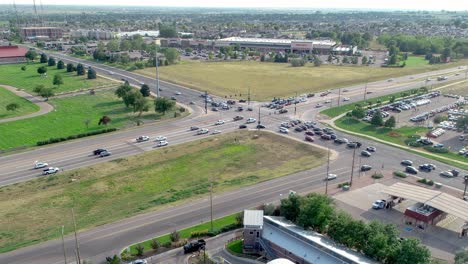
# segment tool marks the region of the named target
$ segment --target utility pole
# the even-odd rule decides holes
[[[464,192],[463,196],[466,196],[467,189],[468,183],[468,175],[465,175],[464,177],[464,181],[465,185]]]
[[[327,145],[327,163],[326,176],[325,181],[326,179],[325,194],[326,196],[328,192],[328,179],[329,171],[330,155],[330,150],[328,144]]]
[[[64,258],[64,263],[67,264],[67,260],[65,247],[64,236],[64,226],[62,225],[61,233],[62,243],[63,252]]]
[[[159,64],[157,48],[157,46],[156,45],[155,54],[155,60],[156,64],[155,62],[156,70],[156,89],[157,91],[156,90],[157,97],[160,97],[160,90],[159,73],[158,64]]]
[[[257,119],[258,124],[257,129],[260,129],[259,126],[261,123],[261,116],[260,111],[261,107],[259,105],[258,112],[258,121]]]
[[[351,187],[352,185],[353,177],[354,169],[355,155],[357,146],[356,144],[356,148],[354,148],[353,152],[352,165],[351,170],[351,174],[349,186]]]
[[[368,81],[366,81],[364,93],[364,101],[367,101],[367,89]]]
[[[210,187],[210,203],[211,219],[210,223],[211,227],[211,231],[213,231],[213,202],[212,198],[213,188],[213,184],[211,180]]]
[[[72,207],[72,216],[74,225],[74,229],[75,243],[76,251],[77,263],[81,264],[80,254],[79,250],[79,246],[76,230],[76,224],[74,212],[74,210]]]
[[[208,93],[209,92],[205,91],[205,114],[207,114],[207,113],[208,104],[207,106],[208,101],[207,103],[208,99]]]
[[[297,91],[296,94],[294,104],[294,114],[296,117],[297,109]]]
[[[337,103],[339,108],[340,104],[341,98],[340,100],[341,96],[341,88],[339,88],[338,93],[338,102]]]
[[[248,89],[248,106],[250,106],[251,95],[250,90],[250,86]]]

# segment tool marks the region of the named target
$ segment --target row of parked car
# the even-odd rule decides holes
[[[415,122],[419,122],[424,121],[438,114],[448,111],[452,109],[456,109],[465,104],[465,101],[457,101],[455,103],[440,107],[430,111],[422,113],[410,118],[410,121]]]

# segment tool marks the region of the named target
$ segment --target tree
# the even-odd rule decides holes
[[[347,56],[344,56],[342,60],[342,63],[349,63],[349,60]]]
[[[396,121],[394,116],[392,116],[387,120],[385,121],[384,126],[388,128],[394,128],[396,125]]]
[[[29,61],[34,61],[37,56],[37,54],[35,50],[28,50],[25,55],[25,58]]]
[[[159,28],[160,34],[159,36],[163,38],[174,38],[178,36],[177,31],[175,25],[170,25],[159,23]]]
[[[110,40],[107,44],[106,47],[108,51],[114,52],[119,51],[119,42],[117,40],[113,39],[114,40]]]
[[[54,77],[53,81],[53,85],[57,85],[58,87],[64,83],[61,74],[55,74]]]
[[[319,67],[322,63],[322,61],[317,57],[315,57],[314,60],[314,65],[315,67]]]
[[[176,230],[174,230],[174,231],[170,233],[170,240],[173,242],[178,242],[180,239],[180,233]]]
[[[455,264],[463,264],[468,263],[468,249],[465,249],[465,250],[457,252],[455,256]]]
[[[37,70],[37,72],[41,75],[45,75],[47,71],[47,67],[43,66],[40,66]]]
[[[68,63],[66,67],[66,71],[69,72],[73,72],[75,69],[74,65],[72,63]]]
[[[362,65],[363,65],[367,64],[368,60],[369,59],[365,56],[363,56],[361,61]]]
[[[27,67],[26,66],[22,66],[21,69],[22,71],[26,71]]]
[[[312,193],[305,197],[302,203],[301,210],[297,219],[297,224],[305,229],[311,228],[319,232],[323,232],[331,220],[334,213],[334,209],[331,205],[331,198],[327,196],[315,193]]]
[[[175,64],[179,59],[180,54],[179,53],[177,49],[173,48],[168,48],[163,52],[169,64]]]
[[[380,110],[376,110],[371,119],[370,123],[375,126],[382,126],[384,123],[382,114]]]
[[[122,98],[123,101],[126,107],[134,106],[138,96],[143,96],[138,91],[132,90],[131,91],[125,94]]]
[[[140,243],[138,244],[137,244],[135,248],[137,251],[137,256],[141,256],[143,255],[145,247],[144,249],[144,246]]]
[[[51,56],[48,60],[48,66],[55,66],[56,64],[56,62],[54,58],[52,57]]]
[[[142,94],[135,91],[135,98],[133,104],[134,112],[139,112],[138,117],[140,117],[142,113],[143,112],[147,112],[149,109],[148,101],[147,100]]]
[[[174,107],[175,103],[175,102],[164,97],[157,97],[154,102],[156,112],[163,113],[163,115],[169,110]]]
[[[96,72],[93,68],[89,67],[88,69],[87,78],[90,79],[96,79],[97,77]]]
[[[329,54],[327,60],[330,64],[333,60],[333,58],[331,54]]]
[[[61,70],[65,68],[65,65],[63,61],[61,60],[59,60],[57,64],[57,69]]]
[[[398,55],[394,54],[392,55],[391,55],[389,60],[388,63],[389,65],[393,65],[397,64],[397,56]]]
[[[238,213],[237,213],[235,217],[236,221],[236,223],[239,227],[240,226],[243,224],[244,212],[242,211]]]
[[[114,257],[106,257],[106,264],[120,264],[122,263],[120,258],[116,255],[112,256]]]
[[[42,53],[40,57],[40,63],[47,63],[48,59],[47,55],[44,53]]]
[[[456,122],[456,127],[459,129],[468,130],[468,116],[462,116],[464,117],[459,117]]]
[[[78,76],[83,75],[85,75],[85,71],[84,66],[80,63],[79,63],[76,68],[77,74]]]
[[[117,97],[122,98],[128,93],[132,90],[132,88],[127,80],[126,82],[125,80],[124,84],[121,85],[116,89],[115,94]]]
[[[20,109],[20,105],[17,103],[11,103],[7,105],[6,106],[6,110],[9,111],[16,111],[19,107]]]
[[[360,105],[356,105],[354,109],[351,112],[351,116],[352,116],[358,119],[361,119],[365,117],[365,111]]]
[[[300,211],[301,197],[295,194],[293,195],[289,195],[289,197],[281,200],[280,209],[280,214],[289,220],[295,222],[300,213]]]
[[[153,239],[151,240],[151,244],[150,244],[152,249],[154,250],[158,250],[160,247],[161,246],[160,243],[157,239]]]
[[[151,96],[150,95],[150,89],[148,85],[147,84],[143,84],[140,89],[140,93],[145,97]]]
[[[37,93],[38,95],[47,99],[52,96],[54,96],[54,92],[52,88],[46,88],[46,87],[42,85],[39,85],[34,88],[33,92]]]
[[[102,125],[100,124],[106,125],[111,122],[111,118],[108,116],[105,115],[101,117],[98,123],[98,125]]]
[[[395,263],[408,264],[422,264],[429,263],[431,255],[429,250],[424,246],[420,244],[419,240],[412,238],[408,238],[401,241],[399,247],[396,251],[395,256]]]

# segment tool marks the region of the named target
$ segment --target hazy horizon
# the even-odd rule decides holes
[[[366,10],[419,10],[438,11],[442,10],[455,11],[464,11],[468,10],[468,1],[444,1],[442,5],[439,0],[415,1],[409,1],[397,0],[386,2],[362,0],[349,1],[331,0],[326,2],[320,1],[295,0],[274,2],[266,0],[239,0],[235,2],[226,3],[214,0],[202,0],[198,1],[188,0],[179,0],[163,4],[149,0],[141,0],[137,3],[126,0],[103,0],[99,1],[91,0],[81,0],[78,5],[75,0],[35,0],[38,6],[42,1],[42,5],[55,5],[60,6],[64,5],[79,6],[120,6],[137,7],[141,6],[164,7],[183,7],[216,8],[256,8],[275,9],[279,8],[296,9],[350,9],[355,10],[359,9]],[[0,0],[0,4],[13,4],[14,1],[17,5],[28,4],[33,4],[33,0]]]

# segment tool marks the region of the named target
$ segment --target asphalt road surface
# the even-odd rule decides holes
[[[258,117],[258,111],[240,113],[232,110],[209,113],[205,115],[200,107],[203,103],[200,92],[174,85],[163,83],[162,88],[162,96],[172,96],[174,90],[182,92],[177,101],[184,103],[195,102],[195,106],[191,106],[194,115],[172,122],[168,121],[113,133],[45,147],[21,153],[0,157],[0,185],[6,185],[40,177],[40,171],[32,169],[34,162],[39,160],[67,170],[107,161],[111,159],[133,155],[154,149],[155,142],[135,143],[135,138],[141,135],[147,135],[153,137],[161,135],[168,137],[169,145],[182,143],[203,137],[214,136],[209,134],[199,136],[193,131],[189,131],[189,127],[193,125],[220,130],[224,133],[236,130],[241,122],[231,121],[233,116],[241,114],[245,117]],[[107,256],[117,253],[124,247],[130,244],[164,234],[208,220],[209,215],[209,203],[207,199],[201,199],[178,206],[133,217],[84,231],[79,232],[80,248],[83,258],[90,259],[99,264]],[[231,192],[214,195],[214,216],[219,217],[264,203],[276,201],[291,190],[305,193],[324,185],[325,166],[321,166],[310,171],[303,172],[247,187]],[[450,167],[386,145],[359,139],[365,147],[371,145],[377,147],[377,151],[371,158],[360,158],[357,150],[355,177],[359,177],[359,164],[367,164],[372,166],[374,170],[401,170],[400,161],[404,159],[411,159],[417,164],[430,162],[439,166],[435,173],[419,173],[447,185],[462,189],[462,183],[460,178],[446,179],[441,178],[435,174]],[[42,263],[52,264],[64,263],[60,240],[53,240],[0,255],[0,263]],[[421,86],[420,78],[426,80],[425,76],[448,75],[450,69],[427,74],[395,78],[392,82],[384,81],[361,85],[346,88],[350,102],[361,100],[364,91],[373,91],[370,97]],[[330,163],[330,173],[337,174],[337,181],[349,180],[353,150],[331,142],[318,139],[316,144],[335,150],[340,154]],[[97,70],[99,74],[106,74],[112,77],[119,75],[128,80],[135,79],[135,84],[142,82],[148,83],[156,82],[152,79],[87,61],[83,61],[86,65],[90,65]],[[277,115],[261,107],[260,114],[262,124],[276,133],[279,123],[295,118],[292,109],[285,115]],[[297,107],[298,111],[296,116],[313,117],[319,110],[313,106],[326,98],[315,97]],[[108,148],[114,155],[99,159],[91,154],[92,150],[102,147]],[[66,236],[67,256],[73,256],[73,236]],[[303,133],[290,132],[289,136],[303,141]],[[225,119],[227,123],[220,126],[213,125],[218,119]],[[337,90],[332,90],[331,98],[338,98]],[[338,136],[356,139],[337,132]],[[256,124],[250,124],[249,128],[254,128]],[[252,103],[256,107],[262,103]],[[459,75],[448,78],[464,77]],[[451,71],[461,71],[457,68]]]

